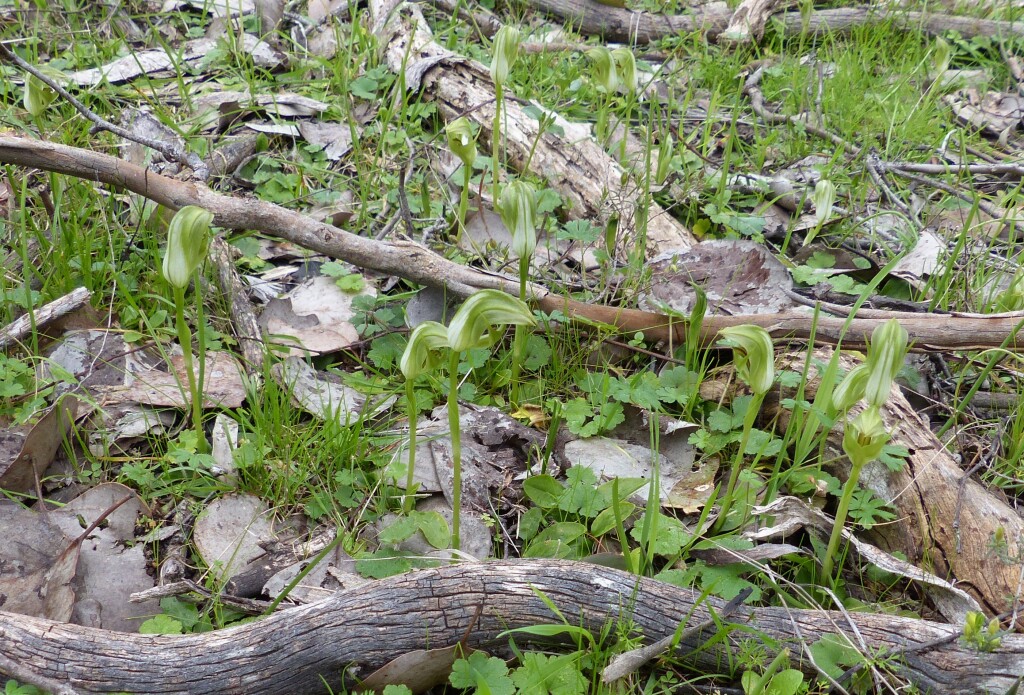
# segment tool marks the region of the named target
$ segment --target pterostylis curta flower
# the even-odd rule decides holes
[[[866,385],[869,373],[867,364],[860,364],[849,371],[832,393],[832,404],[836,411],[843,412],[847,411],[855,404],[864,398]]]
[[[740,445],[735,456],[716,525],[716,530],[722,530],[726,524],[737,525],[746,518],[746,511],[737,519],[728,519],[734,499],[745,452],[759,411],[764,398],[774,383],[774,347],[770,336],[763,328],[752,325],[742,325],[722,329],[718,334],[723,338],[722,343],[733,348],[734,363],[738,377],[749,385],[753,393],[745,412]]]
[[[812,198],[814,206],[815,226],[806,233],[803,245],[806,246],[813,241],[831,215],[836,196],[836,185],[828,179],[820,179],[816,184]]]
[[[199,295],[200,285],[196,282],[199,362],[197,375],[193,369],[191,346],[192,336],[184,317],[185,291],[205,259],[209,248],[210,230],[213,214],[201,207],[187,206],[178,210],[170,222],[168,233],[168,240],[162,267],[163,276],[172,287],[176,312],[176,324],[179,342],[183,352],[183,364],[188,380],[191,399],[193,426],[195,430],[198,453],[207,453],[208,445],[202,425],[203,388],[205,372],[205,323],[202,299]]]
[[[472,294],[458,310],[449,325],[447,333],[449,348],[449,379],[448,410],[453,462],[453,548],[460,550],[461,480],[461,446],[458,401],[459,374],[458,370],[461,353],[471,348],[489,348],[502,336],[498,329],[508,325],[535,325],[536,321],[529,307],[521,300],[498,290],[485,289]]]
[[[473,167],[477,154],[476,135],[470,122],[464,117],[460,117],[447,125],[445,130],[449,147],[454,154],[460,159],[463,165],[463,182],[460,198],[457,221],[457,239],[461,239],[461,235],[465,225],[466,214],[468,207],[468,199]]]
[[[492,151],[493,185],[492,189],[493,201],[497,203],[499,192],[499,178],[498,165],[500,160],[499,155],[501,151],[502,116],[504,108],[504,85],[508,78],[512,67],[518,55],[521,36],[518,29],[508,24],[500,28],[494,38],[492,48],[493,52],[490,71],[495,90],[495,111],[492,129]]]
[[[501,291],[492,289],[483,289],[470,296],[455,314],[448,328],[448,340],[453,352],[460,353],[471,348],[491,347],[502,335],[495,329],[509,325],[535,325],[536,321],[531,310],[523,301]]]
[[[25,79],[24,84],[24,93],[23,102],[25,107],[29,114],[35,118],[39,117],[54,100],[58,94],[48,85],[34,75],[28,74]]]
[[[519,258],[520,299],[525,301],[530,261],[537,244],[536,223],[536,201],[534,187],[525,181],[518,179],[506,185],[502,191],[498,205],[501,218],[512,235],[511,251]],[[519,403],[519,374],[526,346],[526,331],[523,323],[515,327],[511,381],[511,394],[513,403]]]
[[[743,325],[724,328],[719,332],[724,344],[733,348],[736,371],[740,378],[757,394],[763,395],[769,391],[774,381],[774,349],[771,337],[762,327],[751,325]]]
[[[591,79],[598,90],[608,94],[614,94],[618,88],[619,78],[617,67],[611,51],[601,45],[587,51],[586,55],[590,59],[592,67],[591,74]]]
[[[674,152],[674,140],[670,132],[665,132],[661,139],[658,149],[658,156],[655,175],[655,183],[660,186],[664,183],[668,176]]]
[[[635,55],[631,49],[625,47],[621,47],[610,51],[625,90],[631,95],[636,93],[638,86],[637,69]]]
[[[536,223],[536,202],[534,186],[518,178],[504,186],[498,202],[498,209],[503,222],[512,235],[511,251],[521,260],[531,258],[537,244]],[[525,282],[521,275],[521,286]]]
[[[503,85],[507,80],[512,66],[517,58],[521,41],[520,31],[516,27],[509,25],[503,25],[494,36],[492,48],[493,53],[490,68],[491,77],[496,85]]]
[[[193,274],[205,259],[208,251],[210,236],[210,225],[213,219],[213,214],[202,208],[195,206],[186,206],[177,211],[171,221],[168,231],[168,241],[162,268],[163,276],[173,287],[183,289],[191,282]]]
[[[442,351],[448,348],[447,329],[439,323],[432,321],[427,321],[418,325],[411,334],[407,345],[400,360],[399,367],[405,379],[406,402],[410,430],[408,448],[408,466],[403,507],[406,512],[412,511],[415,464],[418,410],[414,388],[415,381],[419,376],[435,371],[443,362]]]
[[[908,347],[908,333],[896,319],[890,319],[873,331],[867,355],[866,364],[869,373],[865,388],[865,398],[870,405],[881,407],[888,400],[893,382],[903,365]]]

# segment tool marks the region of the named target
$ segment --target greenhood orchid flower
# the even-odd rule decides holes
[[[769,392],[774,381],[774,348],[770,335],[762,327],[751,325],[741,325],[722,329],[719,333],[725,344],[734,348],[734,361],[738,375],[758,396]]]
[[[519,47],[521,40],[520,31],[515,27],[506,24],[499,29],[493,40],[493,54],[490,69],[492,80],[497,84],[504,84],[507,80],[513,64],[518,56]]]
[[[462,162],[465,167],[472,168],[477,155],[476,137],[471,122],[464,117],[460,117],[446,125],[445,131],[449,148]]]
[[[499,326],[512,325],[535,325],[536,321],[529,307],[521,300],[498,290],[484,289],[473,294],[467,299],[456,313],[448,328],[448,340],[450,348],[456,353],[460,353],[471,348],[489,347],[495,343],[500,336],[494,329]]]
[[[619,81],[618,73],[612,53],[606,48],[602,46],[597,46],[587,51],[587,56],[591,61],[593,66],[592,79],[599,90],[609,94],[614,94],[618,87]]]
[[[29,73],[25,79],[24,88],[24,106],[31,116],[36,117],[42,115],[48,106],[53,102],[57,95],[55,91],[36,76]]]
[[[418,325],[411,334],[407,345],[401,357],[399,366],[402,373],[407,380],[414,380],[421,375],[435,370],[443,362],[440,352],[448,347],[448,337],[447,329],[439,323],[432,321],[427,321]]]
[[[846,411],[863,398],[865,394],[865,388],[869,372],[866,364],[860,364],[849,371],[832,393],[832,406],[838,411]]]
[[[167,248],[164,256],[162,270],[164,278],[174,287],[179,288],[187,287],[194,273],[206,258],[210,237],[210,225],[214,216],[208,210],[195,206],[186,206],[177,211],[169,226]]]
[[[853,420],[847,424],[844,430],[843,447],[855,470],[859,471],[865,464],[878,458],[890,436],[879,413],[878,408],[869,406],[864,410]]]
[[[623,85],[629,94],[633,94],[637,91],[638,83],[636,61],[635,56],[632,50],[626,47],[622,47],[612,50],[611,54],[622,80]]]
[[[505,186],[499,198],[498,205],[500,215],[505,225],[512,234],[511,249],[519,259],[531,258],[537,243],[536,226],[536,203],[534,189],[532,185],[522,180],[515,180]]]
[[[891,319],[873,330],[866,362],[869,374],[865,387],[865,398],[870,405],[880,407],[885,404],[889,396],[893,382],[903,365],[908,346],[908,334],[896,319]]]

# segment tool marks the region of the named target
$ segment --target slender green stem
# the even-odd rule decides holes
[[[461,452],[460,423],[458,403],[458,391],[459,379],[458,370],[460,354],[452,350],[449,357],[449,379],[448,412],[453,464],[453,489],[452,493],[453,509],[452,548],[460,551],[461,483]]]
[[[527,330],[524,325],[516,325],[514,330],[513,353],[511,372],[511,400],[513,404],[519,404],[519,379],[526,346]],[[528,277],[530,259],[527,257],[519,259],[520,292],[519,296],[522,301],[526,302],[526,288]]]
[[[493,200],[493,204],[496,206],[499,198],[499,173],[498,169],[499,159],[499,154],[501,146],[501,118],[503,107],[503,89],[501,83],[495,82],[495,114],[492,126],[492,154],[493,188],[492,192]]]
[[[309,573],[313,571],[326,556],[337,548],[343,540],[344,536],[339,529],[334,539],[322,550],[302,569],[270,604],[262,615],[269,615],[273,613],[279,605]]]
[[[848,513],[853,494],[857,486],[860,474],[864,464],[857,465],[853,463],[849,477],[844,487],[842,496],[840,500],[823,563],[822,576],[825,581],[831,581],[835,555],[838,549],[839,543]]]
[[[193,358],[191,350],[192,335],[184,317],[185,293],[184,288],[173,287],[176,316],[176,325],[179,343],[183,353],[183,364],[188,382],[193,426],[195,430],[197,439],[197,451],[204,454],[206,450],[206,440],[202,425],[202,395],[199,389],[193,365]]]
[[[197,428],[197,452],[202,453],[208,453],[210,448],[201,425],[206,366],[206,337],[204,307],[201,292],[201,285],[199,273],[195,272],[193,282],[196,299],[196,306],[198,366],[196,384],[196,392],[199,396],[193,399],[193,420]]]
[[[457,216],[457,228],[456,243],[460,242],[464,230],[468,206],[469,189],[471,185],[472,167],[463,165],[463,184],[460,196],[460,201]]]
[[[403,510],[407,513],[412,511],[414,499],[413,492],[414,482],[416,447],[418,411],[416,404],[413,379],[406,379],[405,386],[408,418],[409,422],[408,457],[408,467],[403,506]]]
[[[745,450],[758,413],[765,394],[753,394],[745,414],[741,439],[734,461],[725,493],[722,498],[722,505],[718,519],[715,525],[715,530],[720,530],[724,524],[731,509],[734,499],[734,495],[738,480],[743,464]]]

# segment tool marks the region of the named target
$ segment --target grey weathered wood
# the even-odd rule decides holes
[[[612,621],[623,621],[650,643],[673,632],[680,623],[696,624],[710,617],[708,606],[719,609],[723,602],[713,599],[695,606],[700,593],[594,565],[561,561],[504,561],[455,565],[413,573],[377,582],[328,600],[280,612],[261,621],[206,634],[179,636],[157,636],[117,633],[0,612],[0,664],[9,659],[49,680],[66,683],[81,692],[265,694],[327,692],[321,677],[337,692],[346,673],[348,686],[394,658],[413,650],[449,646],[464,638],[471,647],[506,642],[497,635],[510,628],[560,622],[537,594],[542,593],[572,622],[596,631]],[[869,654],[933,645],[893,660],[902,675],[930,693],[1005,692],[1024,671],[1024,636],[1006,635],[999,650],[985,654],[966,648],[955,641],[956,627],[889,615],[855,613],[856,633],[843,614],[818,611],[741,607],[730,622],[742,626],[744,639],[763,637],[768,654],[788,646],[805,672],[815,673],[801,648],[825,634],[843,632]],[[724,650],[736,647],[728,639],[694,654],[689,651],[705,644],[715,632],[708,630],[685,641],[681,659],[699,672],[719,673],[729,663]]]

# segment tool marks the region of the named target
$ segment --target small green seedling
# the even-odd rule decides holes
[[[994,618],[987,622],[983,613],[971,611],[966,616],[962,640],[966,645],[982,652],[991,652],[1000,647],[1002,631],[998,619]]]

